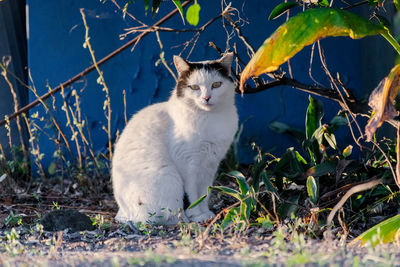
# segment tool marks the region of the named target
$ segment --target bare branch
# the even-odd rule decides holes
[[[61,88],[65,88],[69,86],[76,81],[80,79],[95,69],[95,65],[94,64],[84,70],[70,79],[61,84],[45,94],[41,96],[34,101],[23,107],[16,112],[8,116],[9,120],[13,119],[25,112],[36,106],[51,96],[59,92]],[[136,44],[142,37],[146,36],[150,32],[143,32],[124,45],[114,51],[103,58],[97,62],[98,67],[103,64],[109,60],[129,47]],[[178,9],[176,8],[164,17],[155,23],[153,26],[158,26],[162,24],[178,13]],[[0,121],[0,126],[6,125],[7,121],[5,120]],[[181,5],[184,7],[192,1],[188,0]]]
[[[368,0],[364,0],[357,3],[353,4],[351,4],[345,3],[349,5],[341,9],[347,10],[350,9],[366,4],[370,3],[369,2]]]
[[[375,179],[368,182],[361,184],[355,186],[350,189],[343,197],[334,207],[328,216],[326,225],[329,227],[331,226],[333,219],[336,213],[345,203],[349,197],[356,193],[370,189],[381,183],[383,181],[380,179]]]

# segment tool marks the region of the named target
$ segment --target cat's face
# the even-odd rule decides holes
[[[178,56],[174,56],[174,60],[175,66],[178,72],[178,80],[176,88],[176,96],[191,105],[195,105],[201,109],[206,110],[211,110],[223,101],[226,96],[234,94],[234,85],[230,77],[230,70],[233,57],[233,53],[226,53],[221,59],[213,61],[193,62],[188,62]]]

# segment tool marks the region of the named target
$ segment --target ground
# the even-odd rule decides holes
[[[134,232],[128,225],[123,225],[113,220],[117,207],[111,193],[86,196],[81,192],[70,193],[68,197],[61,194],[61,190],[56,186],[51,190],[47,190],[45,195],[38,186],[33,193],[8,194],[3,192],[0,201],[0,241],[0,265],[5,266],[171,266],[273,266],[324,265],[353,266],[400,266],[400,253],[399,244],[384,245],[373,248],[361,248],[357,246],[349,246],[348,242],[352,237],[333,235],[334,239],[326,239],[303,234],[294,230],[293,222],[287,221],[278,227],[268,227],[252,226],[242,233],[233,228],[223,233],[217,225],[182,224],[168,227],[159,226],[137,225]],[[74,232],[68,229],[56,232],[45,231],[40,223],[44,215],[51,211],[71,209],[87,214],[94,223],[94,230]]]

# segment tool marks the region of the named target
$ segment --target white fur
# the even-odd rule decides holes
[[[130,119],[116,144],[112,164],[112,178],[115,198],[119,206],[119,210],[116,219],[122,222],[130,221],[135,222],[148,222],[162,224],[174,224],[178,222],[178,214],[183,208],[183,200],[185,191],[191,204],[207,192],[207,188],[212,185],[220,162],[224,157],[233,139],[237,129],[238,117],[234,101],[234,86],[231,81],[223,77],[216,71],[199,70],[192,73],[188,79],[188,84],[195,84],[200,86],[200,90],[193,90],[185,88],[183,97],[178,97],[175,90],[167,102],[152,105],[140,111]],[[197,206],[182,213],[182,217],[194,221],[200,222],[215,216],[209,209],[208,201],[204,201]],[[175,58],[175,64],[179,72],[185,61]],[[226,65],[232,61],[232,54],[219,60]],[[211,90],[211,83],[222,81],[221,87]],[[206,95],[211,97],[208,103],[203,99]]]

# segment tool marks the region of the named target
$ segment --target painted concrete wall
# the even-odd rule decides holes
[[[28,89],[22,85],[13,78],[13,74],[26,83],[26,70],[27,64],[26,43],[25,20],[25,0],[15,0],[11,1],[0,1],[0,62],[11,60],[8,66],[8,78],[12,85],[13,89],[17,95],[19,106],[26,105],[28,101]],[[0,118],[4,119],[5,116],[14,112],[14,101],[8,84],[4,78],[0,75]],[[15,120],[10,123],[10,133],[11,140],[5,127],[0,127],[0,142],[5,151],[7,159],[10,159],[10,151],[9,142],[11,141],[12,145],[20,146],[20,137]],[[24,137],[24,142],[26,142],[26,131],[25,124],[21,122],[22,134]]]
[[[137,26],[128,16],[124,19],[111,2],[68,0],[41,0],[39,5],[38,0],[28,0],[29,20],[29,37],[28,41],[29,65],[37,90],[41,94],[47,92],[46,84],[54,87],[78,73],[92,63],[88,50],[83,48],[84,36],[84,29],[79,9],[84,8],[90,29],[91,42],[99,59],[125,43],[135,35],[129,36],[124,40],[120,40],[119,36],[126,28]],[[113,135],[124,127],[123,110],[123,90],[127,91],[127,112],[130,116],[142,108],[153,103],[167,100],[175,82],[163,65],[154,65],[159,58],[160,50],[155,34],[150,34],[141,40],[133,51],[125,51],[101,67],[107,84],[111,90],[112,122]],[[278,120],[304,130],[304,120],[308,102],[308,95],[287,87],[279,87],[253,95],[237,96],[236,100],[240,116],[240,123],[245,126],[240,141],[240,153],[242,161],[250,161],[254,154],[251,150],[251,143],[255,142],[264,149],[279,154],[289,146],[298,145],[289,137],[272,132],[268,126],[271,121]],[[347,38],[329,38],[321,42],[326,52],[327,62],[333,73],[340,72],[343,79],[350,88],[354,88],[356,95],[361,97],[374,88],[364,87],[365,84],[377,84],[380,77],[365,77],[361,65],[369,55],[366,51],[368,47],[363,44],[371,38],[360,41]],[[77,90],[81,96],[82,112],[86,114],[95,150],[104,152],[107,148],[107,135],[101,128],[106,122],[103,109],[104,93],[96,82],[98,74],[92,73],[65,90],[72,102],[71,88]],[[234,0],[231,4],[239,10],[246,21],[242,29],[244,34],[256,49],[284,20],[284,16],[273,21],[266,19],[276,2],[259,0],[248,1]],[[201,36],[189,59],[193,61],[219,57],[214,49],[207,46],[210,40],[224,50],[226,46],[226,32],[219,21],[210,26]],[[183,43],[192,37],[194,33],[160,33],[165,52],[165,58],[173,69],[172,56],[181,52]],[[291,62],[292,72],[299,81],[314,84],[308,75],[311,49],[308,48],[298,54]],[[162,17],[173,8],[172,4],[166,2],[157,16],[145,15],[139,0],[130,11],[139,19],[150,25]],[[221,1],[199,1],[202,6],[200,26],[221,12]],[[55,146],[43,133],[40,143],[47,163],[51,162]],[[330,85],[321,71],[317,56],[314,56],[312,72],[314,78],[327,86]],[[326,123],[335,115],[339,108],[338,104],[325,100]],[[238,52],[246,62],[250,59],[239,38],[229,39],[229,48],[233,48],[234,43],[238,44]],[[62,103],[57,95],[55,115],[66,132],[65,119],[60,107]],[[339,147],[352,142],[348,129],[342,129],[339,134]],[[178,15],[162,26],[177,28],[190,28],[191,26],[182,26],[182,20]],[[384,40],[374,38],[374,42],[380,45]],[[39,108],[40,115],[44,115],[43,109]],[[189,55],[187,49],[182,56]],[[390,64],[386,64],[385,68],[390,69]],[[365,78],[369,79],[368,83],[363,82]],[[35,99],[31,93],[30,100]],[[286,65],[282,68],[287,71]]]

